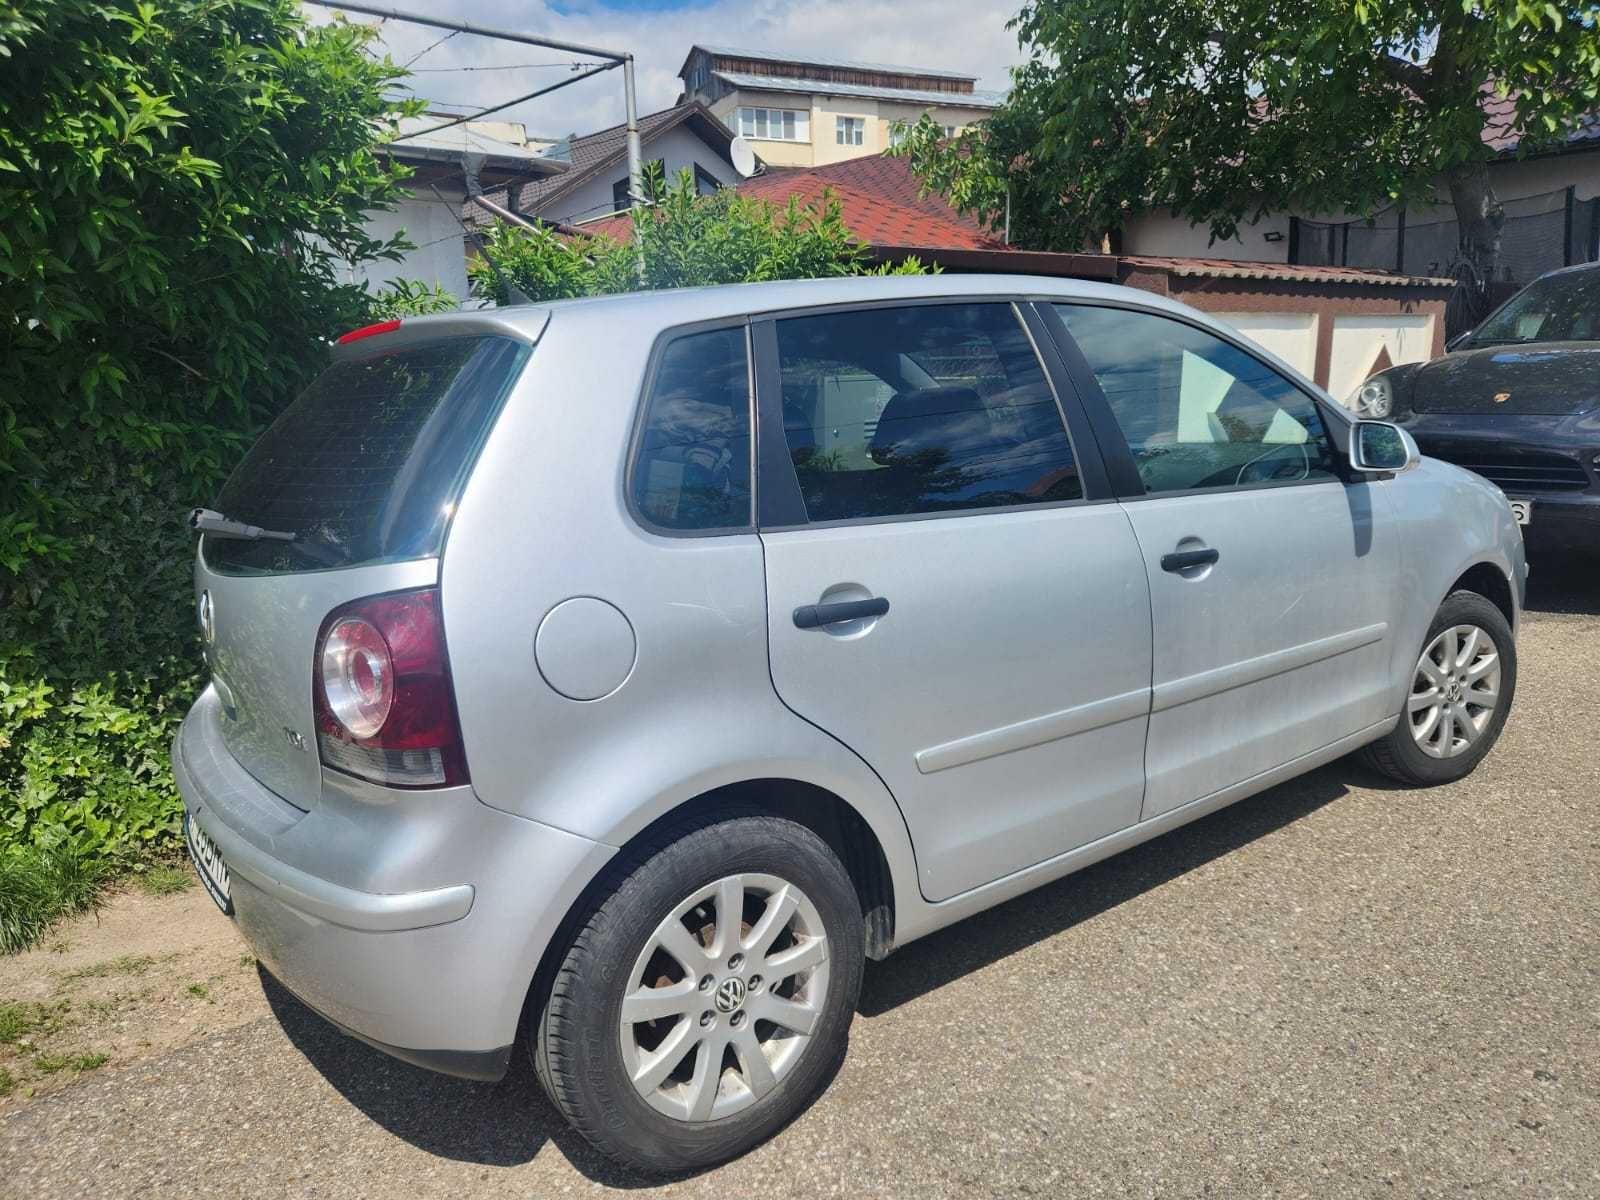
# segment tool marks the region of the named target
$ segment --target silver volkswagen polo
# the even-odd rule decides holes
[[[272,975],[342,1029],[412,1063],[475,1079],[502,1077],[520,1035],[553,1102],[600,1149],[636,1167],[667,1171],[721,1162],[765,1138],[814,1100],[842,1056],[866,960],[1354,750],[1405,784],[1432,785],[1469,774],[1497,740],[1513,699],[1525,556],[1506,498],[1483,479],[1419,455],[1397,426],[1355,420],[1294,371],[1212,319],[1144,293],[1079,282],[970,276],[784,283],[649,294],[391,322],[345,335],[330,367],[258,442],[197,525],[197,603],[212,681],[185,721],[172,754],[197,867]]]

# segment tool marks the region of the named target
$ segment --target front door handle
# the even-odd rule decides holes
[[[813,629],[873,617],[881,617],[889,611],[889,600],[881,596],[867,599],[799,606],[793,610],[793,623],[799,629]]]
[[[1177,573],[1197,567],[1212,565],[1219,561],[1219,552],[1214,548],[1199,549],[1171,552],[1164,555],[1161,560],[1162,569],[1168,572]]]

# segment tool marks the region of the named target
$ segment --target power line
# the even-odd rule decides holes
[[[408,68],[419,59],[439,46],[459,35],[460,30],[453,30],[430,44],[403,64],[403,68]]]

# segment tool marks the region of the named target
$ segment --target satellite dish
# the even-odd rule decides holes
[[[748,178],[754,174],[757,168],[756,156],[748,141],[743,136],[737,136],[732,139],[729,149],[729,157],[736,172],[743,178]]]

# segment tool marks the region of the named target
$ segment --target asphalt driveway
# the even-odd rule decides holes
[[[405,1066],[340,1035],[263,977],[267,1014],[15,1108],[0,1120],[0,1194],[7,1196],[562,1196],[650,1186],[675,1196],[1387,1196],[1600,1196],[1600,573],[1537,569],[1515,712],[1500,747],[1467,782],[1422,793],[1396,790],[1351,762],[1339,762],[916,944],[869,970],[848,1061],[818,1105],[772,1142],[722,1170],[662,1184],[622,1174],[566,1131],[522,1063],[498,1086],[453,1081]]]

